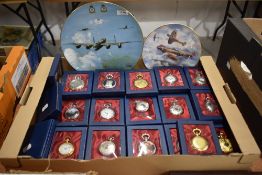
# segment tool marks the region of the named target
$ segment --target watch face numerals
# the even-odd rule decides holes
[[[104,104],[104,108],[100,111],[100,117],[107,120],[114,118],[116,113],[115,112],[113,108],[111,108],[111,104],[109,102],[108,104]]]

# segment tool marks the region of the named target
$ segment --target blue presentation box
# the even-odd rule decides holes
[[[178,123],[177,123],[180,141],[180,146],[182,154],[205,155],[211,155],[216,154],[218,155],[222,154],[222,153],[215,129],[213,122],[209,121],[178,121]],[[202,145],[197,145],[199,143],[202,143],[206,141],[208,146]],[[187,133],[184,133],[187,131],[184,126],[188,126],[189,128]],[[207,129],[207,127],[209,132],[208,134],[206,130],[203,129]],[[196,144],[194,147],[192,146],[195,142]],[[190,153],[189,149],[193,149]],[[197,129],[195,134],[194,129]],[[187,139],[191,140],[187,142]],[[198,146],[200,148],[195,148]],[[211,149],[214,148],[214,150]]]
[[[49,157],[53,159],[57,159],[55,158],[53,158],[51,152],[52,154],[53,149],[56,149],[54,144],[55,144],[57,140],[56,140],[63,132],[66,133],[68,132],[68,136],[64,136],[66,137],[62,139],[66,139],[70,137],[70,138],[72,141],[69,141],[69,144],[74,146],[75,151],[74,149],[73,155],[74,153],[74,152],[78,151],[78,155],[76,159],[84,159],[86,143],[87,135],[87,127],[56,127],[54,135],[52,139],[52,144],[49,153]],[[72,134],[76,133],[77,132],[81,132],[81,138],[78,138]],[[77,139],[75,138],[80,139],[79,147],[74,144],[78,143],[74,141],[74,139]],[[70,156],[59,156],[58,160],[59,159],[66,159],[69,157],[71,160]],[[61,140],[59,143],[60,146],[65,143],[66,143],[66,140]],[[78,150],[75,149],[77,149],[78,147]],[[71,136],[72,135],[74,136]],[[58,152],[58,149],[57,150]]]
[[[120,157],[125,157],[126,155],[126,138],[125,127],[123,126],[93,126],[89,128],[88,132],[87,149],[86,147],[85,159],[89,160],[92,159],[99,159],[101,158],[106,159],[110,159]],[[109,151],[105,150],[100,152],[100,147],[107,144],[108,143],[112,145],[106,145],[109,146],[113,146],[114,148],[114,152]],[[95,132],[97,135],[94,137]],[[98,146],[95,149],[94,146]],[[118,143],[115,142],[118,141]],[[108,147],[103,147],[106,148]]]
[[[59,122],[58,122],[57,126],[88,126],[89,115],[90,111],[91,100],[89,99],[76,99],[74,100],[63,100],[62,103],[62,112],[59,118]],[[80,118],[71,118],[67,119],[65,116],[68,111],[70,107],[70,104],[74,105],[74,106],[77,110],[77,111],[73,111],[72,115],[76,115],[76,112],[78,113],[78,117]]]
[[[90,116],[89,123],[90,126],[114,126],[125,125],[125,114],[124,109],[125,111],[124,102],[124,98],[117,97],[115,98],[93,98],[91,104]],[[105,115],[103,119],[102,115]]]
[[[140,157],[146,154],[150,151],[144,150],[144,148],[147,144],[149,140],[150,147],[153,147],[152,143],[156,146],[153,146],[155,147],[154,151],[151,150],[151,154],[154,155],[163,155],[168,154],[167,148],[164,131],[162,125],[142,125],[138,126],[127,126],[127,136],[128,152],[128,156]],[[139,135],[137,135],[133,136],[133,132],[137,134]],[[154,134],[152,135],[150,137],[150,134]],[[155,136],[153,139],[153,135]],[[136,138],[137,140],[133,139]],[[145,138],[146,136],[147,140]],[[157,132],[158,134],[155,133]]]
[[[176,123],[177,121],[184,120],[195,120],[195,116],[193,110],[190,100],[187,94],[167,94],[165,95],[159,95],[158,98],[159,105],[160,111],[162,118],[163,123],[167,124],[170,123]],[[170,112],[172,107],[173,105],[173,109],[181,110],[181,114],[177,114]],[[166,106],[170,107],[167,109],[165,109]],[[177,108],[176,107],[176,105],[178,105]],[[182,111],[181,109],[182,107]]]
[[[94,73],[93,93],[93,95],[102,97],[109,96],[115,97],[117,96],[121,96],[125,95],[125,76],[124,71],[111,69],[106,69],[102,70],[96,70]]]
[[[134,95],[139,96],[154,96],[158,94],[157,84],[153,70],[150,70],[143,69],[139,70],[133,70],[127,71],[125,72],[126,90],[126,94],[127,96],[131,96],[133,97]]]
[[[29,155],[33,157],[34,158],[47,158],[49,152],[56,126],[56,122],[53,118],[49,120],[39,122],[34,125],[28,141],[26,144],[26,145],[22,151],[22,155]]]
[[[160,124],[162,123],[158,105],[157,98],[155,97],[142,97],[130,98],[126,97],[125,100],[125,108],[126,124],[129,125],[136,125],[155,124]],[[146,102],[150,105],[148,105],[148,110],[143,112],[138,112],[136,109],[137,102]],[[136,114],[138,116],[134,116],[134,114],[131,114],[131,112]]]
[[[66,71],[68,72],[64,72],[64,74],[62,78],[62,87],[63,87],[62,91],[63,99],[86,98],[90,97],[92,92],[93,78],[93,71]]]
[[[191,90],[191,96],[193,103],[194,108],[196,113],[196,116],[198,120],[209,121],[213,121],[219,123],[223,122],[224,118],[224,116],[222,110],[219,105],[214,94],[213,94],[211,90]],[[203,97],[205,98],[205,102],[201,102],[200,104],[199,98],[201,98]],[[210,106],[214,105],[212,106],[214,106],[213,112],[209,111],[210,110],[211,110]],[[209,102],[207,101],[209,98]],[[208,106],[207,106],[209,104],[209,109]]]
[[[156,76],[157,83],[159,92],[162,93],[175,93],[188,92],[189,90],[189,88],[187,80],[184,74],[183,68],[178,66],[168,66],[162,67],[164,66],[160,67],[154,67],[154,71]]]
[[[188,82],[188,84],[190,89],[211,89],[208,79],[203,69],[204,68],[198,67],[184,67],[184,70],[186,78]]]
[[[38,121],[48,120],[51,119],[57,119],[59,116],[61,112],[62,108],[62,104],[61,85],[58,83],[53,83],[52,85],[46,86],[40,100],[37,110],[37,117]]]

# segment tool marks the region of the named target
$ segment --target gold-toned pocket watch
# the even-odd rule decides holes
[[[65,118],[69,120],[73,120],[77,119],[80,115],[80,113],[79,109],[78,109],[76,104],[70,104],[70,107],[65,111],[64,116]]]
[[[143,75],[140,73],[136,75],[136,79],[134,81],[134,86],[140,89],[146,88],[149,84],[147,81],[148,80],[143,79]]]
[[[224,133],[223,132],[219,132],[218,138],[219,140],[220,146],[222,151],[227,154],[233,152],[233,147],[230,140],[227,138],[226,137]]]
[[[201,135],[201,130],[199,128],[195,128],[194,130],[193,128],[193,132],[195,136],[191,139],[191,147],[196,150],[201,151],[206,151],[209,147],[209,143],[207,139],[202,136]]]
[[[70,89],[73,90],[79,90],[83,89],[85,84],[84,80],[81,79],[81,76],[77,75],[76,75],[72,81],[71,79],[70,85]]]
[[[114,141],[114,137],[109,137],[108,139],[102,142],[99,146],[99,152],[104,156],[109,156],[115,154],[116,146],[114,142],[112,141]]]
[[[60,144],[59,148],[58,146],[58,151],[60,155],[66,157],[70,156],[74,153],[75,149],[74,145],[70,142],[71,139],[70,138],[66,138],[64,141],[64,143]]]

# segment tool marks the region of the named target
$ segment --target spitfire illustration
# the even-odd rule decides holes
[[[161,27],[152,32],[147,38],[145,42],[142,55],[145,66],[149,69],[153,68],[155,66],[169,66],[173,65],[184,66],[194,66],[198,63],[201,53],[201,44],[199,39],[193,31],[189,28],[183,25],[177,24],[170,24]]]

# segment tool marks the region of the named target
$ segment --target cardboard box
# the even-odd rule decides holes
[[[27,132],[29,125],[33,121],[36,108],[44,88],[53,60],[53,58],[43,58],[36,73],[31,82],[26,90],[31,89],[31,93],[26,98],[26,93],[24,96],[27,102],[22,105],[19,110],[2,147],[0,151],[0,162],[8,169],[28,170],[41,172],[50,169],[54,172],[86,172],[90,170],[96,171],[100,174],[131,175],[135,174],[156,175],[173,170],[188,170],[186,171],[195,170],[248,170],[254,161],[258,160],[261,153],[236,104],[232,104],[227,94],[223,88],[225,84],[212,58],[207,56],[201,58],[201,62],[220,105],[223,111],[240,149],[242,153],[236,153],[228,155],[215,155],[209,156],[187,155],[173,155],[151,156],[141,157],[137,158],[133,157],[120,158],[112,160],[62,160],[34,159],[30,157],[18,156],[21,146]]]
[[[262,80],[261,76],[262,72],[262,37],[261,33],[262,19],[257,19],[253,18],[245,19],[233,18],[228,20],[218,56],[217,65],[223,78],[227,81],[234,95],[237,100],[235,102],[243,115],[244,118],[250,129],[260,148],[262,151],[262,129],[261,125],[262,121]],[[247,73],[242,69],[246,70],[245,66],[251,73]],[[231,58],[234,56],[236,59]]]

